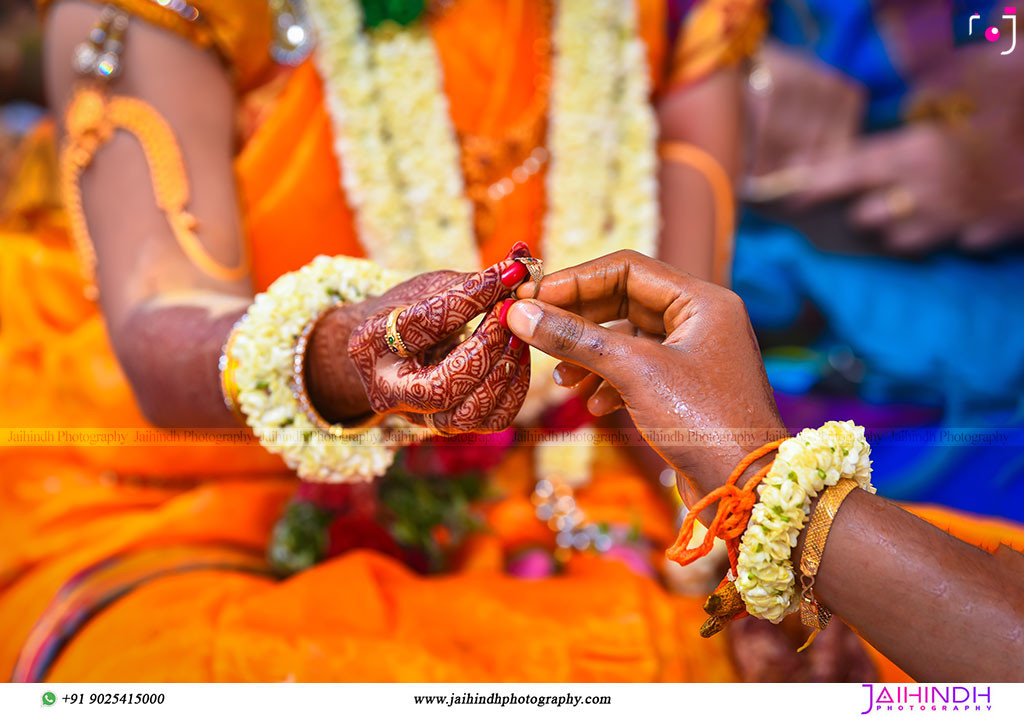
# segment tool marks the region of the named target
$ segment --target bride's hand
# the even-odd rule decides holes
[[[503,321],[503,299],[508,298],[512,288],[526,276],[526,268],[508,259],[477,273],[435,272],[418,276],[399,285],[379,298],[371,315],[352,331],[348,344],[348,355],[361,382],[369,407],[377,413],[399,413],[421,425],[429,415],[431,424],[441,433],[492,432],[506,429],[520,409],[529,385],[529,349],[511,335]],[[397,331],[410,355],[404,359],[390,350],[386,339],[387,320],[393,309],[405,307],[397,319]],[[470,320],[485,311],[486,316],[470,337],[452,348],[458,333]]]
[[[592,372],[606,381],[589,402],[596,414],[615,407],[620,397],[645,439],[692,484],[680,488],[698,497],[722,484],[735,465],[749,452],[784,432],[765,373],[760,353],[742,301],[730,290],[702,281],[634,251],[623,251],[544,277],[538,300],[519,301],[508,311],[508,323],[513,332],[529,344],[564,361],[556,370],[556,380],[564,385],[576,385]],[[627,319],[641,335],[610,330],[597,324]],[[517,291],[520,298],[533,296],[533,284],[525,284]]]

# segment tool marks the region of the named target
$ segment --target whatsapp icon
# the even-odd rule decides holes
[[[42,701],[43,705],[49,706],[55,704],[56,700],[54,693],[48,691],[42,694]]]

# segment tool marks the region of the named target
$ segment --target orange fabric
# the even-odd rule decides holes
[[[763,0],[705,0],[697,4],[686,20],[672,55],[669,85],[675,87],[697,82],[715,70],[731,66],[752,55],[760,43],[767,26]]]
[[[939,506],[921,506],[904,506],[911,512],[963,541],[977,546],[987,552],[994,553],[1002,544],[1018,552],[1024,553],[1024,527],[1012,522],[995,518],[985,518]]]

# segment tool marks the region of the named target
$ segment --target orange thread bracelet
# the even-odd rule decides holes
[[[758,499],[755,489],[771,468],[771,463],[759,470],[741,489],[736,486],[738,479],[755,461],[776,450],[786,439],[780,439],[768,443],[750,453],[736,466],[724,485],[708,493],[691,508],[684,519],[676,542],[665,552],[668,558],[682,565],[687,565],[710,553],[716,537],[725,540],[728,549],[730,564],[735,574],[739,540],[746,528],[752,510]],[[693,534],[694,523],[700,512],[716,502],[719,502],[716,514],[702,543],[694,548],[688,547]]]

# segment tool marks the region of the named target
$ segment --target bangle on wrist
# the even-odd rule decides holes
[[[726,577],[704,605],[710,617],[700,630],[703,637],[715,634],[730,620],[747,614],[776,623],[797,609],[794,571],[790,556],[811,511],[812,499],[844,478],[872,493],[870,447],[864,437],[864,429],[849,422],[828,422],[819,430],[806,429],[793,438],[769,443],[753,452],[741,461],[724,485],[708,494],[695,505],[685,519],[677,542],[666,552],[669,558],[684,565],[708,553],[716,536],[726,542],[731,567]],[[719,506],[702,545],[688,548],[696,513],[717,501]],[[753,463],[776,449],[776,459],[754,474],[741,489],[735,484]],[[806,552],[816,574],[828,527],[823,535],[817,527],[814,537],[817,559]],[[849,491],[841,495],[837,492],[824,503],[832,508],[831,517]]]
[[[264,448],[279,455],[305,480],[324,482],[368,481],[385,472],[393,460],[394,450],[386,443],[383,429],[370,425],[351,427],[330,425],[315,410],[306,391],[303,370],[305,352],[315,321],[324,311],[340,303],[360,301],[388,290],[399,278],[368,261],[350,258],[320,256],[299,270],[282,275],[265,292],[256,296],[253,304],[237,324],[225,358],[222,379],[226,386],[231,379],[237,386],[237,402]]]
[[[319,430],[332,436],[341,438],[358,435],[382,423],[384,419],[383,415],[370,412],[360,420],[353,420],[351,424],[331,423],[324,418],[314,405],[309,393],[305,376],[307,353],[311,337],[318,323],[336,305],[330,305],[306,324],[298,336],[293,357],[292,374],[292,385],[294,394],[300,408],[312,424]]]
[[[229,333],[224,345],[218,364],[222,397],[226,406],[243,427],[246,423],[245,416],[241,409],[238,396],[239,390],[235,376],[239,363],[232,357],[232,348],[237,335],[238,322],[236,322]]]
[[[831,612],[817,601],[813,593],[813,588],[830,530],[835,517],[844,500],[858,485],[854,480],[843,478],[834,486],[828,488],[823,494],[813,512],[804,537],[804,545],[800,560],[801,584],[800,615],[804,624],[817,630],[825,630],[831,618]]]
[[[826,487],[834,485],[842,478],[851,478],[867,490],[874,492],[870,480],[870,447],[864,437],[864,429],[849,422],[842,423],[833,421],[816,430],[806,429],[780,445],[775,459],[758,489],[760,500],[751,512],[750,520],[740,542],[736,572],[736,587],[751,615],[777,623],[796,610],[795,575],[790,557],[809,513],[812,499]]]

